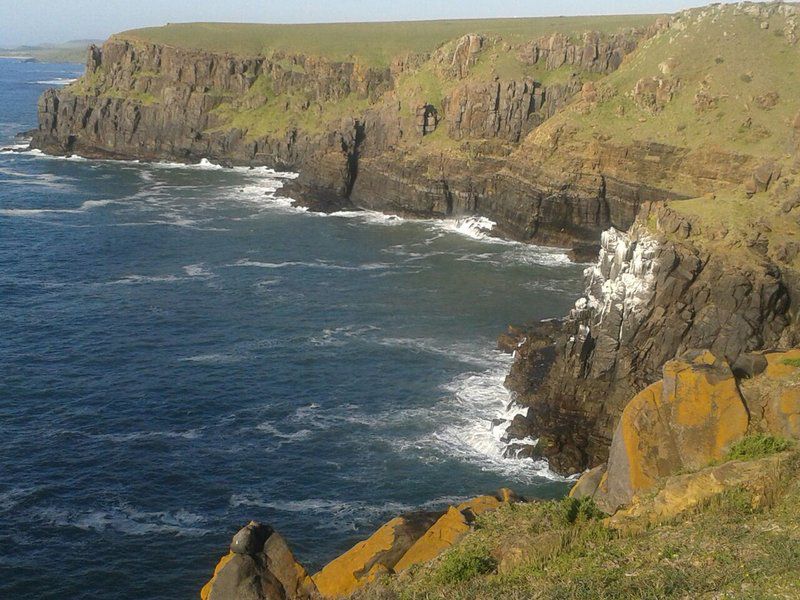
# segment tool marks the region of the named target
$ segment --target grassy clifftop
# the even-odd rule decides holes
[[[487,36],[499,36],[509,43],[524,42],[542,36],[557,33],[576,35],[588,30],[610,33],[622,28],[649,26],[658,15],[620,15],[615,16],[524,18],[364,23],[300,24],[283,25],[261,24],[195,23],[177,24],[127,31],[114,36],[120,39],[170,45],[178,47],[249,56],[268,55],[276,51],[320,56],[335,61],[355,59],[368,66],[388,66],[393,58],[410,53],[429,53],[444,43],[469,33],[480,33]]]

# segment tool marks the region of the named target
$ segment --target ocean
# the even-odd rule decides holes
[[[280,188],[294,174],[262,169],[226,169],[207,161],[192,166],[59,158],[24,150],[15,133],[36,127],[36,99],[45,89],[79,76],[81,67],[1,60],[0,65],[0,147],[19,146],[0,156],[0,598],[171,599],[196,597],[236,530],[252,518],[271,524],[287,538],[300,560],[312,571],[397,514],[419,508],[436,508],[508,485],[526,496],[546,498],[564,494],[568,485],[538,461],[505,459],[492,419],[515,412],[502,383],[512,358],[495,350],[496,338],[509,324],[564,315],[580,292],[582,265],[571,264],[562,251],[495,240],[475,221],[414,221],[361,211],[318,216],[293,207]]]

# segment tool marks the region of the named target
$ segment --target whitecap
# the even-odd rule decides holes
[[[14,144],[13,145],[0,147],[0,154],[21,154],[25,150],[29,150],[29,142],[24,143]]]
[[[65,527],[72,527],[83,530],[103,532],[112,531],[135,536],[159,534],[170,534],[182,536],[201,536],[210,532],[202,526],[207,521],[204,517],[183,509],[175,511],[142,511],[125,504],[105,509],[86,511],[72,511],[61,509],[46,509],[41,512],[42,516],[55,525]]]
[[[346,345],[350,340],[363,337],[364,334],[381,329],[379,327],[368,325],[360,326],[350,325],[348,326],[343,326],[323,329],[321,333],[310,337],[308,341],[312,346],[327,347],[340,347]]]
[[[233,364],[241,361],[243,357],[232,354],[220,353],[207,353],[186,357],[179,359],[179,362],[186,362],[216,365],[224,365]]]
[[[560,481],[566,480],[550,470],[546,459],[508,458],[504,455],[508,445],[503,439],[507,429],[515,415],[527,413],[528,409],[514,403],[509,390],[503,385],[511,360],[511,356],[498,354],[505,365],[481,372],[461,374],[444,386],[446,397],[436,408],[444,413],[438,418],[444,425],[435,431],[430,441],[446,455],[473,463],[483,469],[500,473],[507,477],[528,482],[543,478]],[[528,440],[532,444],[537,440]]]
[[[98,285],[133,285],[153,283],[173,283],[183,280],[184,278],[174,275],[146,275],[130,274],[119,279],[101,283]]]
[[[182,267],[182,268],[188,277],[197,278],[202,278],[207,279],[216,277],[216,275],[205,267],[204,263],[199,263],[197,264],[186,265]]]
[[[407,220],[397,215],[368,210],[356,210],[352,211],[338,211],[328,214],[329,217],[357,219],[365,223],[377,225],[395,226],[407,222]]]
[[[54,78],[54,79],[31,82],[33,84],[42,85],[65,86],[75,82],[79,79],[77,78]]]
[[[310,437],[313,433],[308,429],[303,429],[289,433],[283,432],[278,429],[268,420],[257,425],[256,429],[281,440],[290,441],[299,441],[304,440]]]
[[[490,237],[496,223],[488,218],[479,216],[472,216],[456,219],[446,219],[435,221],[436,225],[446,231],[456,233],[473,239],[484,240]],[[492,238],[493,241],[499,238]]]
[[[260,261],[249,259],[240,259],[235,262],[225,265],[229,267],[249,267],[269,269],[281,269],[291,267],[298,267],[352,271],[367,271],[385,269],[392,267],[392,265],[385,263],[367,263],[359,265],[342,265],[319,260],[315,261],[290,261],[272,262]]]

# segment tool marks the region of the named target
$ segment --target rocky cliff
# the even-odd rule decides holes
[[[734,367],[706,350],[689,351],[663,365],[663,378],[631,398],[614,433],[608,462],[584,473],[564,500],[529,502],[506,489],[435,512],[421,512],[395,517],[309,578],[282,538],[267,526],[251,523],[238,532],[201,593],[201,599],[310,600],[324,598],[358,598],[451,597],[456,587],[460,598],[594,597],[613,589],[614,597],[630,597],[629,577],[639,577],[650,594],[655,576],[658,597],[687,597],[690,577],[681,576],[662,588],[658,578],[666,571],[665,552],[675,561],[677,554],[661,541],[665,531],[680,540],[682,548],[693,543],[697,534],[687,524],[709,512],[708,519],[735,518],[737,526],[719,536],[716,527],[698,526],[702,557],[713,562],[717,553],[707,546],[712,538],[724,559],[741,548],[742,538],[751,538],[753,521],[783,503],[781,524],[791,523],[798,506],[788,486],[800,483],[800,456],[796,448],[800,433],[800,349],[789,351],[745,354]],[[655,572],[647,576],[629,566],[622,583],[615,578],[614,556],[630,562],[630,553],[597,549],[597,544],[621,539],[623,545],[637,539],[654,554]],[[786,591],[797,580],[795,568],[780,560],[756,567],[747,577],[763,578],[758,588]],[[746,553],[752,561],[784,543],[792,554],[798,547],[795,533],[781,538],[748,543]],[[586,575],[585,564],[594,554],[601,560],[597,581]],[[711,580],[705,574],[701,585],[704,591],[727,589],[729,582]],[[580,587],[580,593],[558,593],[558,586]],[[636,277],[647,276],[648,266],[634,267]],[[794,531],[796,527],[775,526],[764,531]]]
[[[193,161],[205,158],[229,164],[266,165],[301,172],[292,192],[298,200],[322,211],[354,206],[420,216],[481,215],[494,220],[504,235],[526,240],[561,244],[594,240],[608,225],[627,229],[635,215],[639,192],[634,181],[629,188],[608,190],[600,177],[585,189],[535,178],[524,181],[509,169],[511,153],[526,136],[578,95],[589,81],[615,70],[640,41],[654,34],[663,24],[611,33],[592,31],[568,35],[561,33],[509,44],[499,36],[469,34],[423,53],[397,56],[389,65],[368,66],[356,58],[339,62],[322,56],[274,50],[267,55],[245,56],[146,41],[133,32],[113,37],[101,47],[90,48],[85,76],[65,89],[48,91],[39,102],[40,124],[32,145],[50,152],[100,156]]]
[[[708,348],[734,365],[742,353],[797,344],[798,184],[800,121],[797,22],[800,17],[795,4],[718,5],[616,26],[601,20],[588,32],[586,20],[530,23],[530,30],[472,22],[413,49],[386,37],[379,46],[397,48],[388,60],[366,59],[363,50],[322,28],[304,42],[309,50],[258,38],[248,47],[212,37],[219,27],[171,27],[121,34],[89,52],[86,73],[76,84],[43,95],[34,146],[55,153],[193,161],[205,158],[228,164],[267,165],[301,172],[288,193],[319,211],[356,207],[417,216],[481,215],[495,222],[494,233],[519,240],[582,247],[604,238],[598,264],[587,273],[587,292],[557,329],[551,321],[526,335],[507,383],[530,410],[511,425],[510,435],[540,438],[537,447],[513,447],[515,456],[544,454],[556,470],[569,473],[606,460],[613,430],[627,399],[656,380],[664,363],[689,348]],[[429,37],[433,24],[419,24],[416,34]],[[353,26],[352,40],[362,39],[367,26]]]
[[[512,428],[518,437],[539,436],[537,447],[515,448],[515,452],[548,456],[554,469],[567,474],[606,460],[612,434],[629,398],[659,378],[664,363],[690,349],[705,348],[726,359],[737,370],[747,353],[764,348],[789,348],[799,343],[797,273],[790,266],[762,255],[740,252],[736,260],[718,251],[710,251],[665,232],[692,227],[667,208],[659,207],[649,216],[650,226],[641,222],[625,234],[612,229],[604,233],[598,262],[586,270],[586,292],[554,334],[551,322],[544,325],[543,335],[533,330],[517,350],[517,358],[506,384],[517,392],[519,401],[531,407],[527,418],[519,416]],[[552,363],[543,379],[537,364],[545,359]]]

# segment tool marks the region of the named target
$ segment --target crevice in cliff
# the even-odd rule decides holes
[[[353,188],[357,180],[362,146],[366,138],[366,129],[364,123],[355,120],[353,126],[354,130],[352,143],[348,145],[344,139],[342,141],[342,149],[346,156],[347,164],[346,162],[347,170],[344,194],[345,199],[349,200],[351,196]]]

